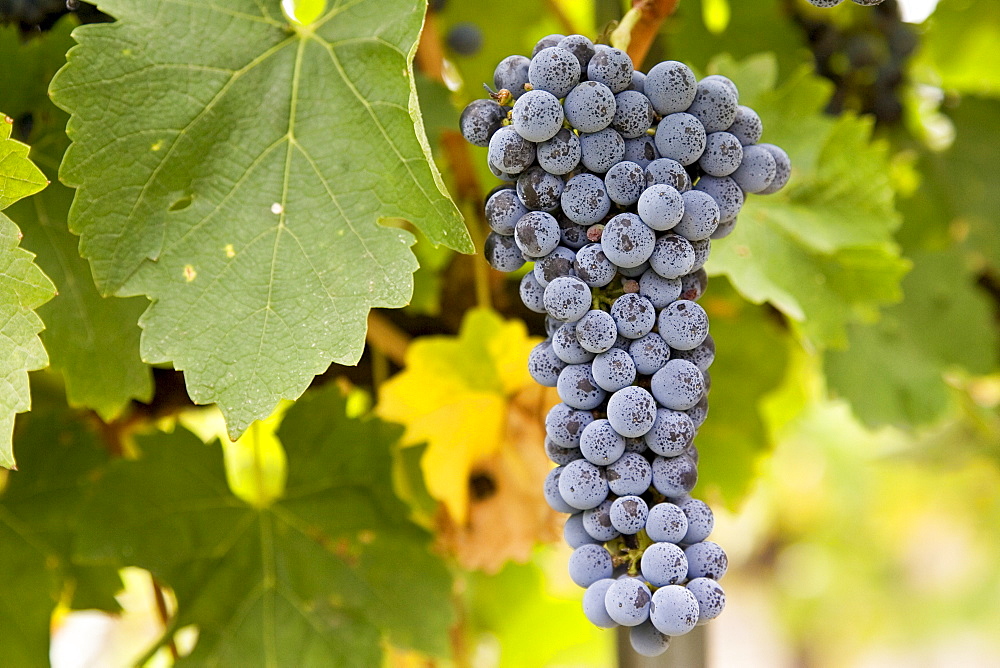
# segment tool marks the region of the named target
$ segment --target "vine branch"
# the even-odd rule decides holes
[[[664,20],[676,11],[680,0],[632,0],[632,7],[612,34],[611,39],[613,45],[626,51],[632,60],[635,68],[640,69]]]

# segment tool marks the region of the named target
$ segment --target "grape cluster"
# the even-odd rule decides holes
[[[792,17],[805,33],[814,56],[817,73],[832,81],[836,88],[827,106],[828,113],[839,115],[847,109],[873,114],[879,124],[894,124],[902,120],[904,110],[900,91],[904,89],[910,60],[919,43],[917,29],[902,21],[898,0],[888,0],[872,10],[851,15],[851,22],[836,21],[826,13],[800,11],[792,4]]]
[[[460,126],[467,141],[486,148],[490,169],[505,182],[490,194],[484,214],[492,230],[484,247],[491,266],[508,273],[534,262],[520,282],[520,295],[527,308],[545,316],[548,337],[529,354],[529,372],[539,384],[557,388],[561,401],[546,415],[546,453],[556,465],[545,480],[545,497],[553,509],[569,514],[563,535],[574,551],[569,561],[569,576],[585,590],[583,612],[598,627],[629,626],[633,648],[650,657],[664,652],[670,639],[720,615],[726,598],[718,582],[727,569],[727,554],[709,538],[715,521],[707,504],[690,496],[698,477],[695,437],[708,412],[709,369],[716,355],[705,310],[697,303],[707,287],[706,263],[712,241],[731,234],[747,193],[776,193],[791,175],[789,157],[777,146],[759,143],[764,126],[755,111],[739,104],[737,87],[722,75],[698,79],[684,63],[663,61],[643,75],[625,52],[577,36],[549,35],[538,42],[531,57],[510,55],[496,67],[492,98],[472,102],[462,114]]]

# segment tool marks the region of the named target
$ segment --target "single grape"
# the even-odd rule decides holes
[[[645,434],[644,438],[647,445],[657,455],[672,457],[682,454],[693,441],[696,430],[693,422],[685,413],[664,408],[658,408],[655,421],[651,430]]]
[[[623,267],[619,266],[618,269],[619,274],[626,279],[637,279],[649,269],[649,263],[648,261],[634,267]]]
[[[566,323],[559,328],[552,337],[552,348],[557,357],[567,364],[585,364],[594,359],[594,353],[588,351],[581,346],[577,338],[576,329],[578,323]]]
[[[536,259],[532,273],[538,283],[543,290],[553,280],[561,276],[575,276],[574,266],[575,254],[572,250],[562,246],[558,246],[551,252],[543,257]]]
[[[743,146],[737,137],[727,132],[714,132],[707,135],[705,150],[698,163],[702,170],[707,174],[718,177],[728,176],[738,169],[743,158]]]
[[[657,184],[647,187],[638,200],[638,214],[645,224],[655,231],[665,231],[674,228],[682,219],[685,213],[685,200],[677,189],[670,185],[662,184]],[[690,191],[684,194],[689,195]]]
[[[658,319],[658,333],[673,350],[691,350],[702,344],[708,335],[709,327],[708,315],[698,303],[687,300],[677,300],[661,310]]]
[[[583,526],[588,535],[598,542],[604,542],[612,540],[620,535],[611,522],[610,515],[610,511],[613,504],[612,500],[606,499],[597,507],[583,511]]]
[[[598,355],[592,363],[592,372],[596,383],[603,389],[609,392],[615,392],[632,384],[636,376],[636,369],[633,361],[628,352],[614,347],[606,352]]]
[[[560,200],[564,187],[564,181],[558,176],[550,174],[538,166],[533,166],[524,171],[518,178],[516,184],[516,190],[518,197],[527,209],[551,212],[560,206]]]
[[[687,112],[695,117],[700,121],[705,131],[710,133],[724,131],[733,123],[736,117],[738,104],[738,96],[731,82],[726,83],[719,78],[706,78],[699,82],[695,98]]]
[[[759,192],[761,194],[772,194],[783,188],[787,183],[791,174],[791,162],[786,152],[782,149],[772,144],[760,144],[759,146],[768,150],[775,160],[776,166],[776,171],[775,176],[767,188]]]
[[[588,411],[576,410],[565,404],[559,403],[549,410],[545,420],[546,434],[554,443],[563,447],[574,448],[579,447],[581,434],[586,425],[593,421],[593,415]]]
[[[673,352],[675,358],[688,360],[697,366],[703,373],[707,372],[714,361],[715,355],[715,344],[710,334],[701,344],[693,349],[685,351],[679,350]]]
[[[517,245],[513,236],[504,236],[491,231],[484,244],[484,256],[491,267],[502,272],[513,272],[523,266],[525,261],[522,253]]]
[[[555,444],[549,437],[544,440],[544,450],[551,461],[559,466],[563,466],[583,456],[578,448],[564,448]]]
[[[617,326],[614,319],[608,312],[600,310],[590,310],[577,324],[575,333],[580,346],[591,353],[603,353],[611,349],[616,341],[618,335]]]
[[[629,348],[629,353],[634,362],[637,373],[650,376],[664,366],[671,356],[671,351],[668,345],[658,333],[651,332],[633,341]]]
[[[507,174],[518,174],[532,165],[536,156],[536,148],[534,143],[524,139],[512,126],[503,126],[495,131],[489,141],[488,162],[495,169]]]
[[[657,491],[668,497],[676,497],[689,494],[696,484],[698,477],[697,467],[688,455],[680,455],[673,457],[658,457],[652,461],[653,485]]]
[[[699,626],[720,616],[725,607],[726,599],[724,591],[717,581],[707,578],[695,578],[688,582],[686,587],[695,597],[699,606]]]
[[[638,164],[645,169],[649,164],[660,157],[656,149],[654,139],[648,135],[644,135],[635,139],[624,139],[625,150],[623,156],[623,160],[633,162]]]
[[[690,272],[694,264],[696,258],[694,249],[689,241],[683,237],[675,234],[665,234],[656,240],[653,251],[649,258],[650,267],[663,278],[678,278]]]
[[[537,145],[536,155],[539,166],[549,173],[555,175],[563,175],[567,174],[576,168],[582,156],[580,142],[578,136],[566,128],[560,130],[550,139]]]
[[[546,334],[550,337],[560,328],[563,323],[560,321],[554,319],[550,316],[546,314],[544,321],[545,325]]]
[[[806,0],[811,4],[817,7],[824,8],[830,8],[838,5],[845,0]]]
[[[688,561],[688,570],[687,577],[691,579],[704,577],[719,580],[724,576],[728,568],[728,557],[720,545],[707,540],[689,545],[684,551]],[[654,468],[654,481],[655,479],[655,466]]]
[[[653,125],[655,118],[653,108],[649,100],[643,93],[631,90],[627,90],[615,95],[616,108],[612,122],[612,126],[626,139],[633,139],[646,135],[646,131]]]
[[[761,120],[757,113],[749,107],[741,105],[737,107],[737,113],[734,121],[726,131],[737,137],[743,146],[747,146],[755,144],[759,141],[763,133],[763,125]]]
[[[587,544],[575,549],[568,562],[568,571],[571,578],[578,586],[586,588],[599,580],[612,577],[613,569],[611,556],[605,548],[599,545]]]
[[[569,516],[564,525],[563,536],[566,543],[572,548],[576,548],[586,544],[593,544],[598,542],[585,531],[583,524],[583,512],[578,512]]]
[[[714,527],[714,516],[709,506],[699,499],[688,499],[678,504],[687,519],[688,529],[680,542],[687,544],[699,543],[706,540],[710,535]]]
[[[612,394],[608,402],[607,412],[608,420],[615,431],[625,437],[638,437],[642,436],[651,429],[656,417],[656,403],[648,391],[638,386],[628,386]]]
[[[642,166],[634,162],[623,160],[609,169],[604,179],[606,190],[611,200],[622,206],[630,206],[638,202],[645,188],[645,172]]]
[[[605,226],[601,239],[601,244],[607,259],[621,268],[637,267],[648,260],[654,251],[654,245],[657,241],[654,233],[637,215],[629,213],[616,214]]]
[[[591,40],[582,35],[574,34],[563,38],[556,46],[567,50],[574,54],[577,58],[581,68],[581,72],[585,72],[588,64],[595,52],[594,46]]]
[[[707,417],[709,408],[707,398],[707,396],[703,396],[694,406],[689,409],[685,409],[685,413],[689,415],[697,428],[701,427]]]
[[[641,93],[644,93],[645,82],[646,74],[637,70],[632,72],[632,82],[628,90],[637,91]]]
[[[617,326],[618,333],[629,339],[637,339],[643,337],[651,331],[656,321],[656,311],[651,302],[637,293],[626,293],[616,299],[612,305],[610,313]]]
[[[647,547],[642,556],[640,564],[643,578],[655,587],[677,584],[685,580],[687,576],[688,566],[684,551],[676,545],[669,542],[657,542]]]
[[[557,98],[563,98],[580,82],[581,70],[579,62],[574,54],[568,50],[553,46],[545,48],[534,55],[529,66],[529,82],[535,90],[547,91]]]
[[[514,186],[512,182],[516,181],[517,173],[508,173],[498,169],[493,164],[488,164],[488,168],[493,175],[502,181],[508,182],[508,185]]]
[[[581,318],[590,310],[592,299],[590,288],[579,278],[568,276],[563,276],[555,279],[546,286],[543,299],[547,313],[555,319],[565,322],[575,322]]]
[[[587,65],[587,78],[592,81],[603,83],[614,93],[619,93],[626,90],[632,83],[633,64],[631,58],[623,51],[613,48],[598,49]]]
[[[670,585],[657,589],[652,598],[650,620],[656,629],[667,636],[676,636],[683,635],[691,631],[697,623],[698,619],[699,606],[694,594],[684,587],[679,585]]]
[[[574,265],[576,275],[590,287],[603,287],[611,283],[617,272],[615,265],[608,260],[601,245],[594,243],[583,247],[577,253]]]
[[[517,246],[526,257],[538,258],[547,255],[558,247],[561,233],[558,223],[549,213],[538,211],[531,211],[519,219],[516,224],[513,238]]]
[[[577,513],[577,509],[567,503],[561,495],[559,487],[561,479],[561,475],[564,471],[566,467],[558,467],[549,471],[544,483],[543,490],[544,496],[548,504],[554,511],[562,513]]]
[[[611,202],[602,179],[592,174],[577,174],[567,181],[561,195],[561,204],[565,215],[572,221],[578,224],[590,225],[601,221],[610,210]]]
[[[491,137],[501,128],[502,122],[506,117],[506,110],[496,102],[490,99],[475,100],[465,107],[460,117],[460,129],[463,136],[466,140],[474,145],[482,147],[489,146]]]
[[[559,217],[559,222],[561,230],[561,245],[577,251],[581,249],[589,243],[587,236],[587,227],[576,223],[564,217]]]
[[[503,59],[497,66],[494,72],[494,84],[497,91],[505,89],[511,92],[515,99],[519,98],[526,92],[524,87],[528,82],[528,70],[530,63],[530,59],[520,55],[512,55]]]
[[[661,309],[671,302],[679,298],[682,293],[683,279],[673,278],[664,278],[651,269],[643,273],[639,280],[639,294],[648,299],[656,309]]]
[[[672,359],[653,375],[651,382],[651,390],[653,395],[662,406],[674,410],[685,410],[695,406],[704,393],[704,380],[701,372],[693,363],[680,359]]]
[[[659,184],[671,186],[681,193],[688,191],[692,186],[691,178],[684,166],[675,160],[668,158],[658,158],[646,166],[645,180],[647,188]]]
[[[541,142],[549,140],[561,129],[564,118],[563,107],[555,96],[544,90],[532,90],[527,92],[518,99],[514,105],[511,116],[512,126],[524,139],[534,142]]]
[[[711,243],[710,239],[704,239],[700,240],[694,240],[690,242],[695,251],[695,263],[692,272],[696,272],[702,269],[709,256],[711,248]]]
[[[564,362],[555,355],[550,341],[543,341],[534,347],[529,354],[528,366],[529,374],[538,384],[547,387],[556,387],[559,374],[565,366]]]
[[[482,48],[483,40],[483,36],[482,32],[478,26],[472,23],[463,22],[455,25],[449,31],[446,38],[446,41],[450,49],[456,53],[463,56],[470,56],[474,55]]]
[[[875,6],[881,4],[886,0],[853,0],[854,3],[863,6]]]
[[[609,489],[603,470],[584,459],[578,459],[562,467],[562,472],[558,479],[559,491],[560,496],[571,506],[579,510],[585,510],[596,507],[606,499]]]
[[[710,195],[698,190],[694,190],[683,193],[684,210],[680,221],[674,226],[673,231],[691,241],[707,240],[718,227],[720,218],[720,210],[718,205]]]
[[[644,92],[650,100],[657,113],[662,116],[685,111],[694,100],[697,90],[697,81],[692,71],[685,64],[675,61],[666,61],[658,64],[649,70],[646,76],[644,86]]]
[[[636,578],[617,579],[606,591],[605,603],[609,616],[620,625],[630,627],[637,626],[649,619],[651,595],[647,585]]]
[[[605,600],[608,589],[617,581],[611,578],[605,578],[595,582],[588,587],[583,596],[583,606],[585,618],[597,627],[607,629],[614,628],[618,625],[608,614]]]
[[[581,410],[592,410],[600,405],[605,398],[606,392],[597,385],[593,377],[590,364],[573,364],[566,367],[560,372],[556,387],[560,398],[564,403]]]
[[[735,83],[727,77],[720,75],[711,75],[704,77],[703,81],[714,81],[723,84],[738,100],[739,96],[739,91]]]
[[[527,214],[528,210],[517,196],[516,190],[510,189],[503,189],[492,194],[486,203],[485,215],[490,228],[498,234],[512,236],[517,222],[523,215]]]
[[[700,178],[694,190],[704,192],[714,199],[719,208],[720,215],[719,222],[723,224],[734,221],[739,213],[744,203],[744,193],[731,177],[715,177],[706,174]]]
[[[580,445],[580,451],[587,460],[598,466],[605,466],[618,460],[624,452],[625,448],[624,438],[612,426],[611,422],[606,419],[598,419],[589,424],[581,434]]]
[[[612,503],[609,512],[611,525],[617,532],[627,535],[632,535],[637,533],[645,527],[648,511],[648,507],[645,501],[637,495],[621,496]]]
[[[616,108],[616,101],[615,96],[608,87],[598,81],[584,81],[575,86],[564,99],[564,107],[566,120],[575,128],[581,132],[590,133],[597,132],[609,126],[615,116]]]
[[[543,301],[544,287],[539,284],[532,273],[527,273],[522,278],[519,288],[519,293],[522,301],[527,308],[532,311],[538,313],[545,313]]]
[[[645,453],[648,449],[642,437],[631,437],[626,439],[626,454],[632,453],[639,454]]]
[[[760,146],[748,146],[744,151],[743,159],[738,169],[732,175],[733,180],[737,183],[744,192],[753,193],[759,193],[766,189],[775,178],[777,168],[775,159],[771,152]]]
[[[646,532],[650,539],[658,543],[681,543],[688,529],[688,521],[683,511],[677,505],[667,502],[661,502],[650,508],[645,527]]]
[[[557,46],[561,40],[567,36],[560,34],[550,34],[540,39],[533,48],[532,53],[532,58],[544,49]]]
[[[619,459],[606,468],[606,476],[611,492],[619,496],[638,495],[645,493],[651,484],[652,480],[652,469],[648,461],[639,453],[626,451]],[[626,445],[626,449],[630,446]]]
[[[661,655],[665,653],[669,647],[670,638],[657,630],[650,620],[645,622],[637,626],[631,627],[629,634],[630,643],[634,651],[641,656],[653,658]]]
[[[706,144],[706,130],[698,118],[689,113],[679,112],[664,117],[657,126],[654,140],[659,154],[664,158],[670,158],[685,166],[696,163],[703,154]]]
[[[581,161],[585,168],[595,173],[601,174],[605,173],[615,164],[621,161],[624,157],[624,140],[618,132],[609,127],[597,132],[580,134],[582,156]]]

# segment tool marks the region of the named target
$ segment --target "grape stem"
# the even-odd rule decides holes
[[[626,51],[633,62],[635,69],[641,69],[641,65],[648,53],[654,40],[657,35],[664,20],[676,11],[680,0],[632,0],[632,7],[623,18],[618,27],[611,34],[611,45]]]

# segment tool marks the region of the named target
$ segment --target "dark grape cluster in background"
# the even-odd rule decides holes
[[[113,19],[99,10],[92,4],[78,0],[0,0],[0,24],[17,24],[23,32],[33,32],[49,30],[63,15],[74,12],[82,23],[109,22]]]
[[[709,539],[715,519],[707,504],[690,496],[698,478],[695,438],[708,413],[709,371],[715,355],[707,314],[698,303],[708,284],[704,267],[713,241],[731,234],[747,193],[771,194],[784,186],[790,175],[789,157],[777,146],[759,143],[764,125],[754,110],[739,104],[737,86],[723,75],[698,79],[685,64],[671,60],[639,73],[626,53],[578,35],[548,35],[536,45],[531,57],[511,55],[496,66],[492,98],[472,101],[459,121],[466,140],[487,149],[489,169],[505,183],[489,194],[484,214],[492,230],[485,244],[485,257],[496,270],[512,272],[534,263],[520,281],[520,297],[528,309],[544,315],[548,337],[529,354],[529,372],[538,383],[557,389],[561,401],[547,413],[545,451],[556,465],[545,481],[545,497],[554,510],[569,514],[563,536],[574,551],[569,561],[569,576],[586,591],[582,602],[587,619],[602,628],[629,627],[632,646],[641,654],[654,657],[667,649],[669,640],[719,616],[726,597],[719,583],[729,564],[724,550]]]
[[[918,36],[914,27],[902,21],[897,0],[888,0],[869,11],[857,13],[850,24],[839,24],[817,12],[801,12],[795,0],[788,0],[794,20],[804,31],[814,55],[817,72],[834,83],[836,87],[827,109],[829,113],[838,115],[847,110],[873,114],[880,124],[893,124],[900,121],[903,111],[900,92],[905,81],[908,61],[918,45]]]

